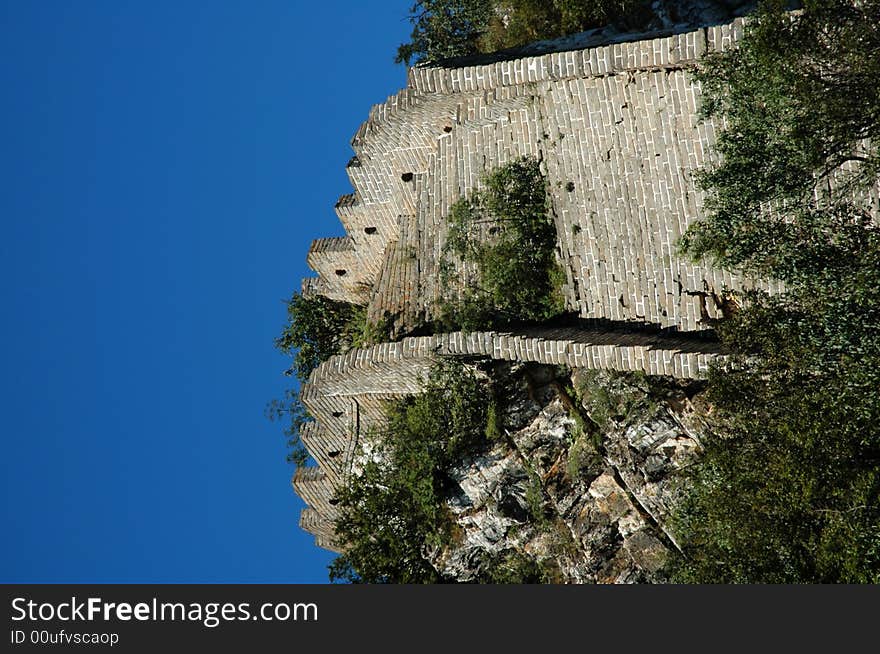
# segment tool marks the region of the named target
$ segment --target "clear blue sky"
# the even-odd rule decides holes
[[[392,63],[395,47],[408,36],[407,1],[357,2],[150,0],[0,0],[0,81],[2,85],[0,285],[2,292],[0,395],[3,453],[2,582],[326,582],[330,556],[296,525],[302,504],[292,491],[283,435],[263,416],[264,403],[284,390],[286,361],[271,346],[285,319],[283,302],[306,274],[305,257],[311,239],[342,233],[332,208],[337,197],[351,190],[343,167],[352,154],[349,141],[371,106],[405,85],[405,69]]]

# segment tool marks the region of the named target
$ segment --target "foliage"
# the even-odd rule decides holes
[[[626,425],[637,416],[652,412],[657,406],[657,400],[669,390],[662,378],[650,377],[640,372],[627,372],[581,369],[575,377],[574,393],[579,402],[601,433],[605,433],[617,425]]]
[[[593,471],[604,463],[598,452],[597,440],[602,438],[600,433],[592,434],[584,429],[584,420],[574,413],[575,424],[572,430],[566,461],[565,470],[568,479],[573,481],[579,478],[588,471]]]
[[[679,529],[687,543],[688,559],[677,562],[679,580],[722,582],[880,582],[880,378],[880,234],[876,229],[853,226],[834,236],[840,259],[811,261],[813,277],[803,270],[783,296],[752,295],[748,309],[722,326],[723,339],[737,354],[727,368],[716,370],[711,377],[709,399],[714,404],[713,431],[707,438],[701,463],[693,471],[691,496],[681,512]],[[803,248],[821,250],[829,244],[816,242]]]
[[[450,542],[452,523],[445,500],[451,488],[447,470],[465,457],[478,451],[486,442],[487,407],[491,399],[490,383],[459,361],[441,361],[431,374],[422,393],[390,404],[387,413],[388,423],[370,438],[362,456],[362,468],[339,493],[339,517],[336,523],[336,532],[346,551],[331,565],[331,580],[371,583],[430,583],[442,581],[428,561],[427,553]]]
[[[525,491],[524,497],[529,513],[536,524],[541,528],[546,528],[548,521],[545,508],[545,502],[543,485],[540,476],[531,466],[527,464],[528,482]]]
[[[852,192],[877,181],[877,152],[859,140],[880,130],[878,47],[880,43],[880,6],[877,1],[851,2],[806,2],[803,15],[783,18],[775,4],[766,6],[756,29],[748,33],[741,48],[710,61],[707,69],[719,77],[706,83],[709,113],[728,120],[719,141],[724,160],[703,179],[712,197],[707,221],[687,235],[686,251],[785,281],[785,292],[772,296],[755,291],[745,296],[744,310],[720,325],[721,337],[733,354],[725,366],[712,371],[708,396],[713,406],[704,455],[688,476],[691,490],[675,521],[686,554],[673,562],[673,578],[688,582],[880,582],[880,339],[880,231],[867,220],[868,206]],[[855,155],[860,167],[846,176],[847,192],[814,198],[813,182]],[[759,210],[768,201],[774,203],[774,214]]]
[[[503,420],[496,400],[491,400],[487,407],[485,435],[487,441],[491,442],[499,440],[503,434]]]
[[[533,557],[514,549],[510,549],[485,556],[479,565],[481,573],[477,581],[483,584],[528,584],[549,583],[553,581],[551,568],[546,561],[538,561]]]
[[[446,326],[474,330],[521,321],[542,321],[560,314],[565,307],[561,291],[565,276],[556,260],[556,229],[550,214],[545,182],[537,160],[521,157],[497,169],[485,178],[485,190],[477,191],[455,203],[450,210],[449,231],[444,251],[444,286],[458,288],[462,296],[445,300]]]
[[[541,40],[551,39],[607,25],[614,24],[624,29],[644,27],[653,16],[648,0],[497,0],[493,3],[496,10],[480,40],[480,51],[489,52],[514,47]]]
[[[396,58],[397,63],[412,63],[435,62],[442,59],[489,52],[526,44],[535,41],[555,38],[614,23],[623,28],[645,27],[653,17],[649,0],[423,0],[414,3],[410,10],[409,19],[413,26],[410,41],[399,46]]]
[[[697,77],[704,90],[703,114],[724,119],[726,126],[719,135],[716,147],[722,158],[719,165],[704,172],[700,183],[708,192],[708,219],[689,228],[682,242],[683,251],[695,258],[706,257],[721,265],[761,275],[775,275],[805,226],[809,230],[814,214],[809,210],[847,197],[854,187],[876,181],[880,166],[880,0],[813,0],[804,2],[804,13],[793,17],[783,11],[782,0],[766,1],[739,48],[705,58]],[[833,175],[839,188],[834,197],[813,199]]]
[[[417,63],[470,54],[477,51],[479,36],[487,25],[492,12],[492,2],[488,0],[419,0],[411,6],[409,19],[413,26],[410,42],[400,45],[395,59],[396,63]]]
[[[342,302],[319,295],[306,296],[295,292],[287,304],[287,322],[280,336],[275,339],[275,345],[282,353],[293,356],[294,360],[290,371],[301,381],[306,381],[312,370],[331,356],[343,352],[352,347],[359,347],[381,336],[367,323],[365,308]]]

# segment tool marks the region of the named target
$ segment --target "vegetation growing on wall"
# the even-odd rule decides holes
[[[487,555],[479,566],[484,572],[478,583],[489,584],[521,584],[558,583],[557,572],[547,562],[539,561],[523,552],[512,549],[492,555]]]
[[[274,340],[276,348],[284,354],[292,356],[293,361],[289,373],[294,374],[302,382],[306,381],[313,369],[333,355],[371,343],[382,336],[366,321],[366,308],[335,300],[319,295],[306,296],[295,292],[287,304],[287,322],[280,336]]]
[[[477,191],[455,203],[450,210],[448,235],[444,253],[441,280],[448,293],[443,306],[445,329],[479,330],[522,321],[543,321],[558,315],[565,309],[561,290],[565,275],[556,260],[556,229],[550,211],[545,182],[537,160],[521,157],[497,169],[486,177],[483,190]]]
[[[589,369],[582,369],[578,374],[572,390],[579,404],[602,433],[607,433],[617,424],[627,424],[634,416],[650,412],[656,407],[660,398],[670,394],[671,390],[670,382],[665,378],[651,377],[639,371],[629,372]]]
[[[756,292],[743,297],[744,310],[720,326],[720,334],[734,355],[724,367],[713,370],[708,394],[714,408],[704,456],[691,473],[692,492],[679,513],[677,526],[686,550],[673,569],[677,580],[692,582],[880,582],[880,347],[880,234],[858,192],[877,182],[880,127],[880,1],[828,0],[804,3],[804,13],[787,17],[778,2],[767,3],[739,49],[707,59],[701,70],[707,113],[727,121],[718,143],[723,162],[702,177],[709,196],[707,220],[689,229],[682,244],[687,255],[784,281],[786,292],[772,297]],[[845,164],[854,168],[840,173],[845,192],[813,193]]]
[[[399,46],[396,59],[398,63],[414,64],[479,53],[486,53],[517,46],[540,40],[555,38],[611,24],[624,28],[636,28],[646,26],[653,17],[649,0],[420,0],[411,6],[409,18],[413,28],[410,41]]]
[[[318,295],[307,296],[295,292],[287,303],[287,321],[280,336],[275,339],[275,348],[292,358],[292,364],[285,374],[296,377],[300,382],[305,382],[315,368],[330,357],[348,350],[379,342],[385,337],[382,326],[373,325],[367,321],[365,308]],[[299,397],[298,388],[285,391],[284,397],[271,400],[266,407],[266,414],[269,419],[283,423],[288,447],[288,461],[304,466],[309,456],[299,437],[301,428],[312,419]]]

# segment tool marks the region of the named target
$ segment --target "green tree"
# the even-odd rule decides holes
[[[319,295],[306,296],[295,292],[287,304],[287,322],[281,334],[275,341],[275,347],[283,353],[293,357],[293,364],[289,372],[295,375],[301,381],[307,381],[310,372],[328,358],[359,344],[359,336],[364,333],[365,309],[348,303],[338,301]]]
[[[409,19],[413,26],[410,42],[399,45],[395,63],[418,63],[471,54],[478,52],[478,40],[488,23],[492,11],[491,0],[419,0],[412,5]]]
[[[395,62],[404,64],[431,62],[453,57],[492,52],[537,41],[555,38],[611,24],[627,29],[646,27],[654,17],[649,0],[423,0],[411,5],[409,19],[413,27],[410,41],[399,46]]]
[[[746,309],[722,325],[722,339],[734,353],[730,361],[711,375],[708,397],[713,406],[712,431],[705,437],[705,454],[692,471],[690,496],[681,511],[679,526],[687,557],[678,562],[678,580],[705,582],[816,582],[877,583],[880,579],[880,377],[880,233],[851,223],[838,234],[840,259],[817,264],[782,296],[751,295]]]
[[[765,1],[738,48],[706,58],[696,75],[704,91],[703,114],[725,119],[716,147],[721,157],[720,165],[706,170],[699,181],[708,192],[707,219],[690,227],[681,243],[685,252],[695,258],[706,257],[720,265],[764,276],[774,276],[801,230],[800,219],[815,220],[807,209],[831,205],[851,196],[854,189],[876,182],[880,166],[880,1],[807,0],[801,15],[786,14],[782,0]],[[835,178],[837,191],[829,194],[826,189],[829,178]]]
[[[713,406],[703,457],[688,473],[690,491],[675,520],[685,553],[673,562],[674,579],[691,582],[880,582],[880,335],[880,233],[871,219],[866,189],[877,182],[877,150],[866,138],[875,138],[880,127],[879,96],[880,2],[832,0],[804,3],[803,14],[783,14],[780,3],[766,3],[739,48],[710,58],[701,70],[707,114],[724,120],[718,143],[722,161],[701,180],[709,195],[708,216],[684,235],[683,251],[726,267],[782,280],[786,290],[774,297],[758,291],[743,295],[743,309],[720,325],[720,337],[732,353],[730,359],[711,373],[708,396]],[[816,191],[832,175],[838,175],[839,191]]]
[[[489,52],[523,45],[536,41],[556,38],[612,24],[624,29],[644,28],[655,17],[647,0],[494,0],[495,13],[480,41],[481,52]]]

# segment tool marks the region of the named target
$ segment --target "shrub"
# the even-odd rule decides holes
[[[445,500],[452,488],[447,471],[467,456],[480,450],[486,442],[486,427],[492,394],[488,382],[459,361],[440,361],[427,380],[424,393],[389,404],[386,425],[367,438],[368,444],[362,454],[362,470],[351,477],[338,496],[339,517],[336,523],[336,533],[346,551],[331,565],[331,580],[372,583],[432,583],[442,580],[429,562],[428,553],[449,543],[453,525]]]
[[[475,192],[454,204],[450,211],[448,236],[444,251],[443,277],[444,286],[454,288],[460,295],[444,299],[444,308],[446,326],[475,330],[523,321],[543,321],[558,315],[565,309],[562,289],[564,274],[556,259],[556,230],[549,208],[545,181],[537,161],[521,157],[497,169],[486,177],[484,190]]]
[[[743,309],[718,327],[732,357],[711,373],[708,396],[713,405],[703,456],[688,474],[690,493],[677,511],[676,525],[685,553],[671,562],[674,580],[707,583],[754,582],[791,583],[818,582],[877,583],[880,579],[880,325],[880,231],[868,220],[870,208],[862,192],[877,180],[878,150],[863,139],[880,136],[880,1],[828,0],[804,3],[803,14],[784,14],[781,2],[768,3],[738,49],[708,59],[702,74],[708,114],[725,119],[718,143],[723,161],[704,175],[703,184],[710,194],[707,219],[687,231],[682,247],[691,256],[785,281],[785,291],[772,297],[758,291],[744,295]],[[813,193],[818,183],[846,163],[855,166],[841,173],[844,193]]]
[[[709,56],[702,63],[697,75],[704,92],[702,111],[708,117],[719,117],[725,126],[716,141],[721,163],[704,171],[699,181],[707,193],[708,218],[689,227],[682,242],[682,250],[693,258],[707,258],[720,265],[764,276],[778,276],[789,254],[797,254],[801,230],[811,229],[817,215],[811,209],[825,210],[860,186],[875,184],[880,170],[880,43],[880,0],[816,0],[804,2],[804,12],[794,16],[784,11],[785,1],[764,2],[738,48]],[[822,188],[832,174],[837,176],[838,192],[829,198]]]
[[[418,63],[471,54],[478,51],[478,40],[489,21],[492,11],[492,4],[490,0],[419,0],[411,6],[409,19],[413,27],[410,41],[399,46],[395,60],[396,63]]]
[[[640,372],[626,372],[582,369],[576,374],[574,392],[577,400],[602,433],[606,433],[617,425],[626,425],[638,416],[646,415],[656,409],[658,400],[668,389],[664,380],[650,377]]]
[[[275,347],[283,353],[293,357],[293,364],[289,372],[305,382],[312,370],[333,355],[342,353],[353,347],[360,347],[382,339],[381,327],[369,324],[366,318],[366,308],[335,300],[320,295],[306,296],[295,292],[287,304],[287,322],[280,336],[275,339]]]
[[[647,26],[654,17],[649,0],[419,0],[410,7],[409,18],[413,28],[409,42],[399,45],[395,61],[404,64],[432,62],[448,58],[495,51],[525,44],[535,41],[555,38],[611,24],[624,28],[638,28]]]
[[[536,41],[551,39],[613,24],[625,29],[646,27],[654,16],[648,0],[495,0],[496,13],[480,40],[480,51],[489,52],[523,45]]]
[[[481,572],[476,581],[485,584],[528,584],[549,583],[551,579],[551,570],[546,562],[540,562],[533,557],[513,549],[486,555],[479,565]]]

